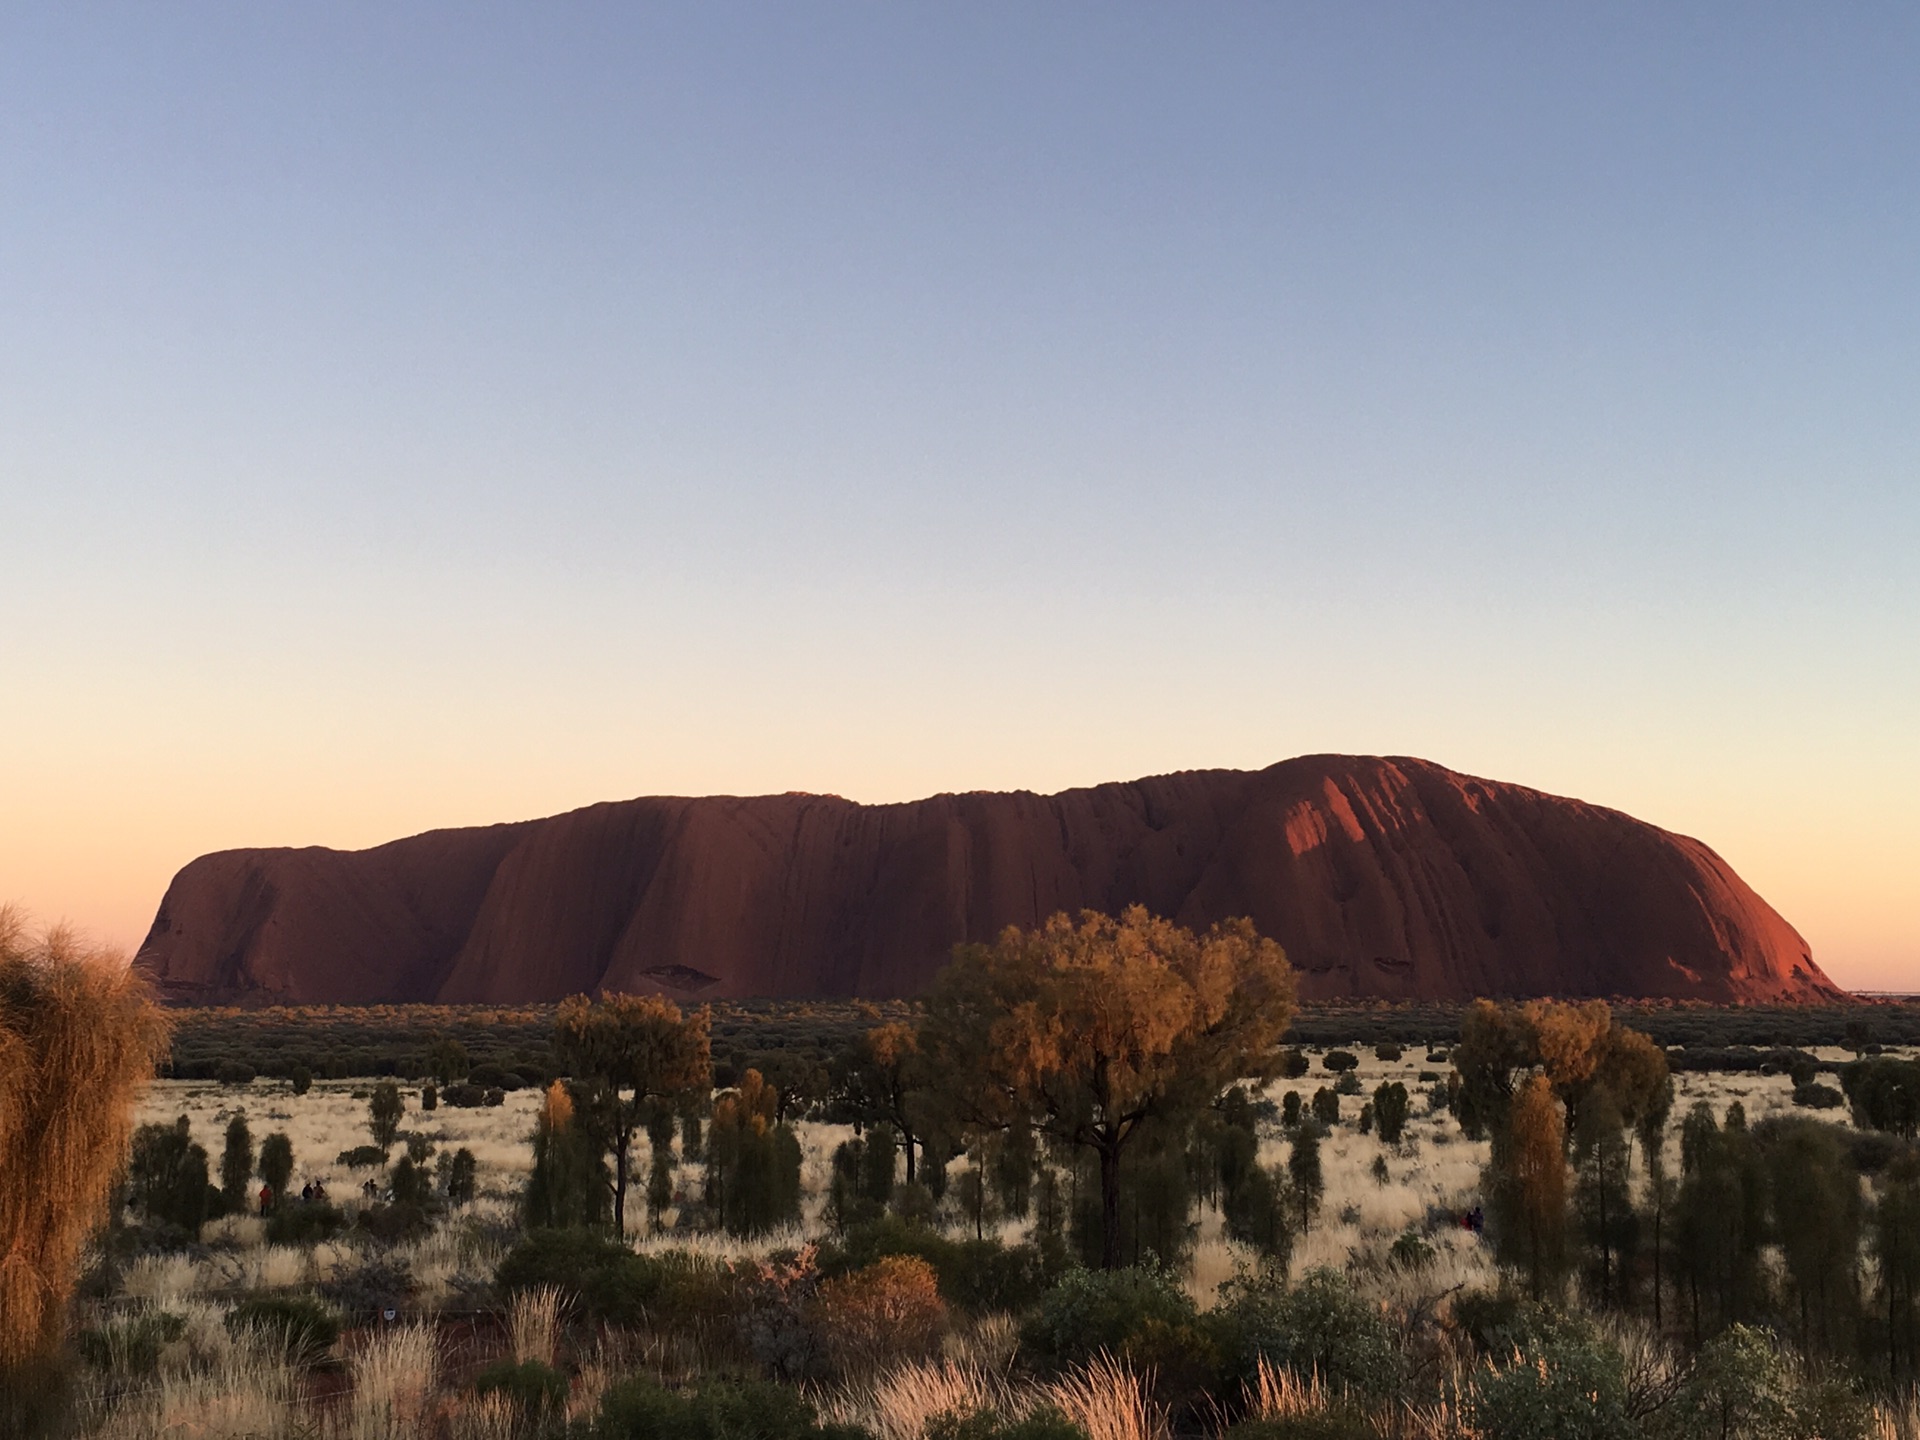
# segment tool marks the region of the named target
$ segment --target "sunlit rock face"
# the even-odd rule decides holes
[[[1060,793],[966,793],[873,807],[823,795],[632,799],[523,823],[428,833],[356,853],[315,848],[226,851],[195,859],[171,883],[138,960],[175,1000],[231,1003],[528,1002],[599,989],[657,990],[683,997],[912,995],[926,986],[956,944],[1083,907],[1112,912],[1135,902],[1192,926],[1244,914],[1287,949],[1307,999],[1613,995],[1731,1001],[1810,1001],[1838,996],[1796,931],[1704,844],[1600,807],[1401,758],[1307,756],[1255,772],[1193,771]]]

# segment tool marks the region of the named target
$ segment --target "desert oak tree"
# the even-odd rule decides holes
[[[970,1127],[1034,1127],[1053,1141],[1093,1151],[1099,1165],[1103,1267],[1116,1268],[1121,1260],[1119,1213],[1122,1154],[1147,1121],[1203,1106],[1236,1079],[1266,1076],[1276,1063],[1276,1044],[1294,1014],[1294,979],[1279,945],[1258,935],[1249,920],[1226,922],[1199,935],[1133,906],[1117,918],[1087,911],[1076,920],[1059,913],[1034,930],[1007,929],[992,945],[960,946],[930,995],[922,1046],[938,1077],[943,1098]]]
[[[708,1009],[684,1016],[677,1005],[658,996],[610,993],[596,1002],[579,995],[562,1002],[556,1015],[555,1049],[562,1066],[571,1079],[578,1121],[614,1159],[613,1220],[616,1234],[624,1234],[624,1207],[634,1135],[648,1117],[650,1101],[675,1101],[694,1093],[704,1094],[712,1086]]]

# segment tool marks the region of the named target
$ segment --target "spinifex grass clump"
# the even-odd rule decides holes
[[[116,955],[90,948],[63,928],[32,938],[18,912],[0,906],[0,1395],[0,1429],[19,1434],[12,1411],[56,1347],[84,1241],[100,1220],[113,1179],[127,1152],[135,1099],[166,1047],[166,1023],[141,982]]]

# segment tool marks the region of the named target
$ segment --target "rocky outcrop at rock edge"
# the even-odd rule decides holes
[[[871,807],[821,795],[639,799],[603,804],[539,821],[423,834],[368,850],[272,849],[219,852],[190,862],[172,882],[137,960],[174,1000],[232,1003],[533,1002],[596,989],[653,990],[694,997],[911,995],[924,987],[956,945],[1065,911],[1142,905],[1192,926],[1243,914],[1287,949],[1307,1000],[1352,997],[1434,1000],[1533,995],[1671,997],[1723,1002],[1810,1001],[1840,996],[1794,929],[1703,844],[1600,807],[1401,758],[1306,756],[1255,772],[1193,771],[1058,793],[970,793]]]

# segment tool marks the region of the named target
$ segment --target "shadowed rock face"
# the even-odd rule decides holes
[[[604,987],[700,997],[906,995],[922,989],[957,944],[1082,907],[1112,912],[1135,902],[1192,926],[1243,914],[1287,949],[1307,999],[1614,995],[1732,1001],[1813,1000],[1838,996],[1797,933],[1706,846],[1610,810],[1405,759],[1312,755],[1254,772],[1189,772],[1059,793],[971,793],[875,807],[820,795],[630,799],[525,823],[428,833],[357,853],[316,848],[227,851],[195,859],[172,882],[137,960],[175,1000],[319,1003],[540,1001]]]

